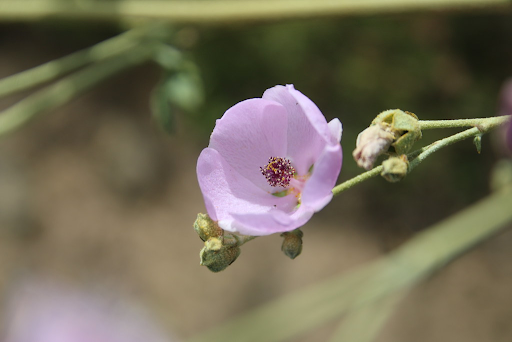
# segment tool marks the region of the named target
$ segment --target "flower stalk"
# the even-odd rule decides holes
[[[417,166],[428,157],[439,150],[452,144],[466,139],[480,136],[510,121],[512,116],[499,116],[496,117],[472,119],[450,120],[418,121],[421,129],[449,128],[466,127],[474,126],[474,127],[435,142],[427,146],[406,155],[409,161],[408,174]],[[358,184],[381,174],[383,170],[382,164],[370,170],[356,176],[334,187],[332,191],[335,197],[336,196]]]
[[[237,22],[292,19],[292,18],[331,17],[335,15],[366,15],[370,13],[400,13],[423,10],[505,8],[509,8],[509,0],[417,0],[413,1],[405,0],[346,0],[342,1],[324,0],[311,1],[307,0],[288,1],[284,0],[247,0],[241,1],[221,0],[217,1],[187,0],[162,1],[122,0],[113,2],[107,1],[79,1],[81,2],[42,0],[2,0],[0,4],[0,19],[14,21],[43,19],[50,16],[54,18],[100,20],[118,20],[124,18],[164,19],[177,23],[213,23],[222,24]]]

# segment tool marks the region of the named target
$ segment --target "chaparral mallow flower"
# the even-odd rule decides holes
[[[7,342],[140,342],[144,341],[159,342],[171,342],[176,340],[172,339],[152,321],[145,311],[128,303],[124,300],[98,296],[76,290],[61,285],[39,282],[30,282],[18,287],[8,299],[6,309],[3,313],[4,321],[2,325],[4,332],[2,341]]]
[[[265,91],[262,98],[248,99],[233,106],[218,120],[211,136],[209,146],[202,151],[198,159],[197,174],[208,214],[222,229],[240,234],[257,236],[293,230],[305,224],[314,214],[328,204],[332,198],[332,191],[340,171],[342,162],[341,137],[343,127],[337,118],[328,123],[318,107],[308,98],[291,85],[279,85]]]

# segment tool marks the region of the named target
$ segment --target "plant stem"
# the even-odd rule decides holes
[[[498,117],[473,119],[453,120],[425,121],[420,121],[420,125],[422,129],[463,127],[472,126],[478,126],[437,141],[429,145],[407,155],[410,161],[409,161],[408,173],[417,166],[430,155],[445,147],[457,142],[486,133],[495,128],[509,121],[512,118],[509,116],[502,116]],[[355,185],[380,174],[383,166],[379,165],[372,169],[348,180],[334,187],[332,191],[334,196],[339,195],[340,193],[349,189]],[[425,125],[425,128],[421,125]]]
[[[186,341],[189,342],[219,342],[223,341],[254,342],[259,341],[274,342],[287,341],[295,337],[300,336],[333,320],[348,312],[360,309],[379,300],[401,293],[405,289],[413,286],[473,247],[499,232],[512,220],[512,192],[501,192],[493,194],[453,216],[416,235],[407,242],[386,256],[352,272],[345,273],[296,292],[288,294],[261,306],[247,313],[238,315],[234,318]]]
[[[324,17],[336,15],[346,15],[393,12],[406,12],[422,10],[502,8],[509,8],[510,0],[386,0],[318,0],[314,1],[306,0],[250,0],[238,1],[226,0],[212,1],[202,0],[144,1],[140,0],[94,1],[19,0],[2,0],[0,4],[0,19],[9,20],[35,20],[51,18],[72,19],[96,19],[117,20],[121,18],[159,18],[184,23],[223,23],[236,21],[243,22],[250,20],[280,20],[288,18],[307,17]]]
[[[69,101],[73,98],[94,86],[103,80],[123,70],[147,60],[152,57],[153,49],[153,44],[143,44],[123,54],[92,65],[38,91],[29,96],[0,113],[0,136],[4,135],[16,129],[40,113],[60,106]]]
[[[370,170],[356,176],[336,186],[332,189],[333,195],[336,196],[340,194],[340,193],[349,189],[355,185],[373,177],[380,175],[383,166],[379,165]]]
[[[434,129],[441,128],[449,128],[472,127],[486,125],[499,125],[509,120],[510,120],[510,116],[498,116],[500,117],[480,118],[469,119],[447,120],[419,120],[420,130]]]
[[[83,50],[76,52],[64,57],[45,63],[41,65],[7,77],[0,79],[0,97],[4,96],[42,84],[91,63],[100,62],[106,59],[119,54],[126,53],[141,43],[149,35],[162,30],[162,25],[147,25],[139,28],[136,28]]]
[[[503,116],[501,117],[497,117],[485,119],[474,119],[477,120],[483,120],[478,125],[478,127],[474,127],[446,138],[437,141],[421,149],[410,154],[410,155],[415,156],[409,163],[408,173],[417,166],[424,160],[432,154],[445,147],[457,142],[486,133],[495,128],[507,122],[510,118],[510,116]],[[453,121],[459,121],[458,119]]]

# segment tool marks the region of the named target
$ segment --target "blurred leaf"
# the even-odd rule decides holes
[[[330,342],[351,342],[355,341],[362,342],[370,342],[375,340],[383,326],[391,315],[399,302],[405,295],[405,293],[395,293],[371,304],[349,313],[342,319],[341,324],[337,331],[331,337]]]
[[[171,102],[184,110],[192,112],[197,110],[203,102],[204,98],[203,89],[201,79],[194,66],[186,70],[175,73],[166,81],[166,91]]]
[[[175,125],[174,114],[171,103],[169,98],[168,89],[170,77],[165,77],[156,85],[151,94],[150,104],[153,117],[161,128],[168,134],[173,134],[175,129]]]
[[[271,342],[284,341],[327,323],[343,314],[358,310],[377,301],[393,296],[425,278],[468,250],[497,232],[512,220],[512,192],[501,192],[493,194],[476,204],[421,233],[388,255],[368,265],[348,274],[344,274],[314,285],[306,289],[287,295],[231,320],[189,340],[189,342],[224,342],[228,341],[245,342]]]

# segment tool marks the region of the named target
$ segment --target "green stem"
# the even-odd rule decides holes
[[[328,342],[350,342],[354,341],[363,342],[371,342],[376,340],[380,331],[383,327],[396,308],[398,304],[408,291],[403,291],[390,294],[384,298],[354,311],[347,312],[342,319],[340,325],[330,338]]]
[[[38,114],[48,110],[53,109],[62,105],[78,95],[91,88],[103,80],[121,71],[130,67],[141,63],[151,58],[153,53],[153,44],[144,44],[137,47],[126,53],[95,64],[73,74],[30,95],[24,99],[0,113],[0,136],[4,135],[18,128],[34,117]]]
[[[226,234],[224,237],[224,245],[229,246],[233,246],[235,245],[239,247],[248,242],[258,237],[258,236],[239,235],[237,234]]]
[[[498,125],[502,124],[507,121],[510,120],[510,116],[498,116],[500,117],[480,118],[469,119],[447,120],[419,120],[420,130],[434,129],[441,128],[453,128],[472,127],[490,125]]]
[[[52,80],[65,74],[91,63],[100,62],[113,56],[125,53],[141,44],[144,38],[159,31],[162,31],[162,25],[148,25],[138,28],[136,28],[88,48],[24,71],[11,76],[0,79],[0,97],[33,87]]]
[[[187,342],[219,342],[223,341],[254,342],[260,341],[273,342],[287,341],[298,336],[302,336],[306,333],[338,318],[342,315],[393,295],[398,294],[421,281],[479,243],[494,235],[512,221],[512,192],[500,192],[491,195],[463,211],[420,233],[388,255],[350,273],[345,273],[299,291],[278,298],[247,313],[238,315],[230,321],[216,326],[209,331],[193,337]]]
[[[340,193],[349,189],[355,185],[374,177],[380,175],[380,174],[382,170],[382,166],[380,165],[370,170],[365,172],[346,181],[336,186],[332,189],[333,195],[336,196],[340,194]]]
[[[508,116],[496,117],[476,119],[450,120],[428,121],[420,121],[420,125],[422,129],[477,126],[446,138],[437,141],[421,149],[408,154],[409,162],[408,173],[428,157],[442,148],[457,142],[486,133],[495,128],[509,121],[512,117]],[[355,185],[367,180],[380,174],[383,166],[379,165],[372,169],[346,181],[334,187],[332,191],[334,196],[339,195],[340,193],[349,189]]]
[[[454,135],[437,141],[421,149],[410,154],[409,156],[415,156],[410,161],[408,171],[409,172],[417,166],[428,157],[442,148],[446,147],[457,142],[486,133],[495,128],[503,124],[509,120],[511,116],[504,116],[502,117],[489,118],[489,120],[483,119],[474,119],[477,120],[486,120],[478,124],[478,127],[474,127]]]
[[[210,1],[202,0],[144,1],[140,0],[96,1],[14,0],[2,0],[0,4],[0,19],[9,20],[36,20],[52,18],[73,19],[95,19],[118,20],[122,18],[158,18],[184,23],[223,23],[236,21],[261,20],[280,20],[288,18],[307,17],[330,17],[334,15],[346,15],[393,12],[406,12],[424,10],[501,8],[509,8],[510,0],[386,0],[318,0],[314,1],[306,0],[252,0],[236,1],[228,0]]]

